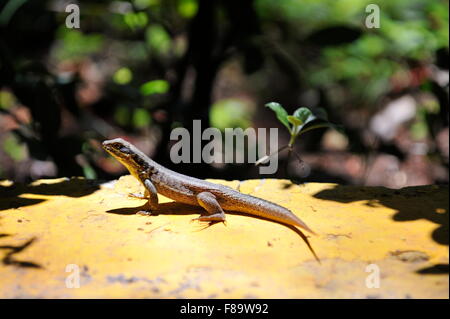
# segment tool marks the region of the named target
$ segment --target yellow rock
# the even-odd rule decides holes
[[[378,187],[359,187],[314,183],[296,185],[284,180],[267,179],[238,182],[214,181],[280,204],[290,209],[320,235],[307,237],[322,263],[317,262],[300,234],[280,224],[237,214],[227,214],[227,225],[217,224],[206,228],[190,219],[197,217],[202,210],[175,203],[160,195],[162,206],[157,215],[136,214],[144,201],[128,197],[129,193],[143,191],[137,181],[129,175],[116,181],[105,183],[80,179],[42,180],[29,185],[21,185],[6,181],[0,182],[0,298],[284,298],[448,298],[448,186],[424,186],[394,190]]]

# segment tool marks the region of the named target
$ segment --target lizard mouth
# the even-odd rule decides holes
[[[119,143],[115,140],[107,140],[102,143],[102,145],[103,149],[128,168],[129,166],[133,164],[134,161],[131,160],[130,149],[125,144],[121,143]]]
[[[102,144],[102,148],[107,151],[107,152],[112,154],[113,152],[112,153],[113,148],[112,148],[110,143],[107,142],[109,141],[104,141]]]
[[[121,155],[119,151],[114,147],[113,143],[112,143],[109,141],[104,141],[102,144],[103,149],[113,156],[114,157],[119,158],[124,157],[119,155]]]

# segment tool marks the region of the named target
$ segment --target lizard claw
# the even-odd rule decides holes
[[[195,220],[198,220],[200,223],[201,228],[198,230],[196,231],[201,231],[206,229],[220,222],[223,222],[225,226],[226,225],[226,221],[220,221],[216,220],[212,221],[203,221],[196,218],[194,219],[192,219],[191,222]]]
[[[192,219],[192,221],[197,220],[197,221],[206,222],[223,222],[227,219],[225,219],[225,215],[222,213],[217,213],[211,215],[201,216],[197,218]]]
[[[191,219],[191,223],[194,221],[198,221],[201,223],[209,224],[208,225],[208,227],[220,222],[222,222],[226,227],[226,221],[225,219],[221,220],[213,218],[208,218],[208,216],[199,216],[201,217]]]

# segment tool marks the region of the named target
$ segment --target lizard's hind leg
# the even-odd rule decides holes
[[[204,208],[208,213],[208,215],[199,217],[192,220],[212,222],[225,222],[226,219],[225,214],[222,208],[213,194],[209,192],[202,192],[197,195],[197,200],[200,206]]]

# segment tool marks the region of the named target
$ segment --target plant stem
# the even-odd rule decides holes
[[[292,148],[294,143],[297,136],[298,135],[292,134],[291,135],[290,140],[288,144],[288,146],[291,150]]]

